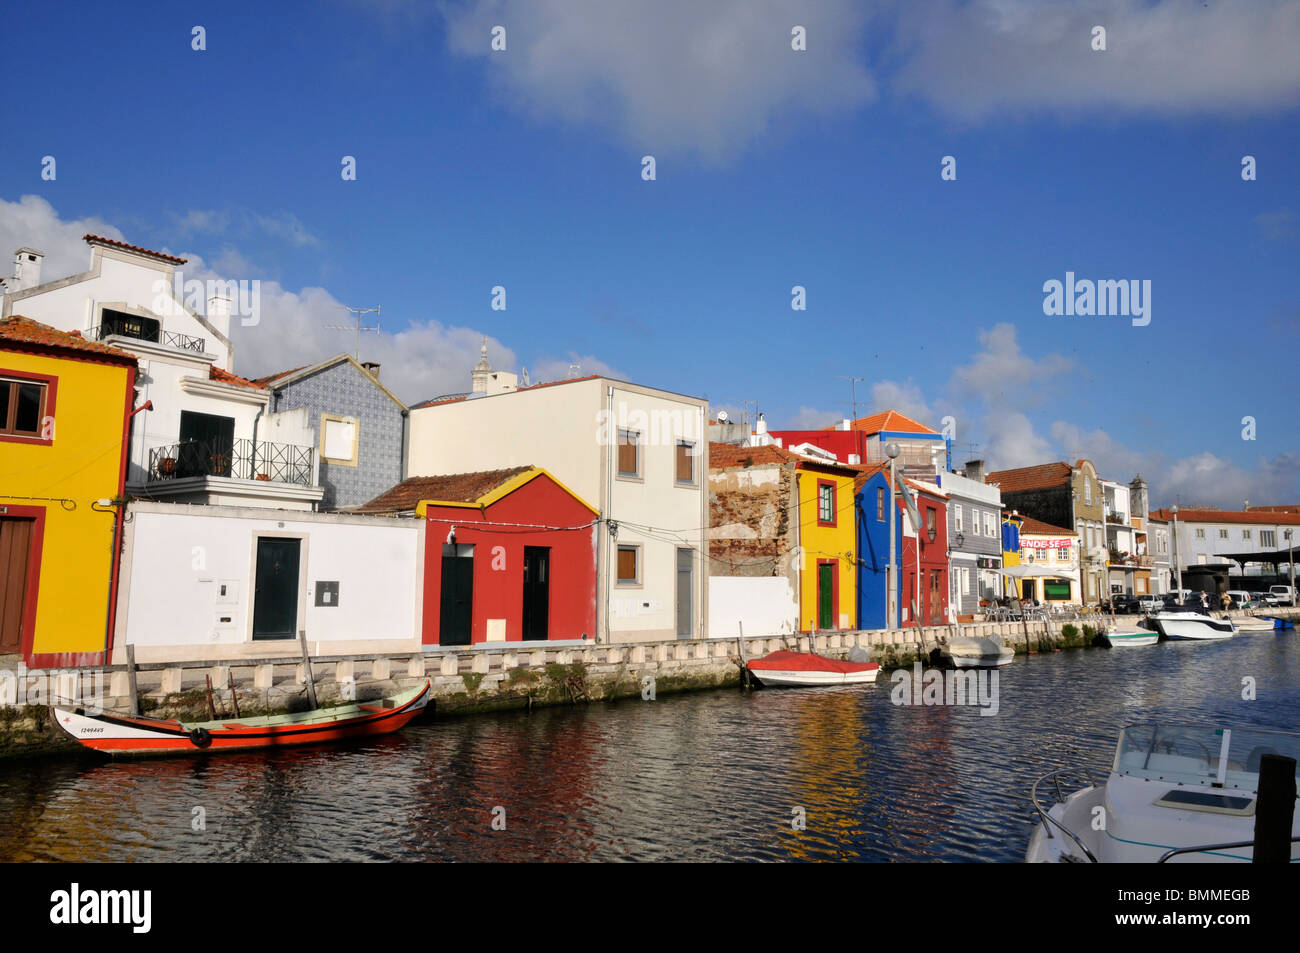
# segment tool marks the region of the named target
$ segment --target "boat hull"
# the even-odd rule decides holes
[[[1176,641],[1212,641],[1231,639],[1236,631],[1231,622],[1196,613],[1158,613],[1149,618],[1165,638]]]
[[[1111,647],[1138,647],[1154,645],[1160,640],[1159,632],[1134,632],[1132,633],[1107,633],[1106,638]]]
[[[874,683],[879,673],[879,665],[875,663],[841,661],[810,653],[779,651],[745,664],[751,678],[763,687],[811,687]]]
[[[112,756],[191,755],[318,744],[386,734],[399,730],[420,713],[428,703],[431,686],[427,681],[422,688],[371,704],[361,703],[297,714],[226,721],[194,723],[110,714],[89,715],[77,710],[55,709],[57,723],[83,746]]]

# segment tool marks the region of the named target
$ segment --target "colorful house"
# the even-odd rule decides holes
[[[845,419],[837,426],[814,430],[775,430],[769,434],[782,446],[788,449],[808,444],[834,454],[839,462],[867,466],[883,463],[888,459],[885,450],[888,443],[896,443],[900,450],[897,466],[909,476],[927,476],[950,469],[950,441],[942,434],[892,409],[854,420]]]
[[[18,315],[0,323],[0,654],[21,654],[28,665],[43,667],[102,664],[113,642],[117,565],[122,525],[121,507],[127,464],[129,427],[136,374],[136,358],[117,349],[94,343]]]
[[[358,509],[358,513],[417,517],[425,522],[425,567],[423,585],[423,644],[445,646],[489,642],[595,639],[597,596],[596,556],[598,512],[540,467],[522,466],[505,469],[430,477],[411,477]]]
[[[852,629],[856,624],[855,526],[853,504],[854,469],[804,457],[773,445],[746,447],[715,443],[710,446],[710,551],[733,576],[752,576],[756,573],[775,577],[793,573],[798,631]]]
[[[899,606],[898,622],[902,627],[915,626],[917,614],[925,625],[942,625],[948,621],[949,582],[947,496],[937,488],[904,479],[907,488],[913,493],[921,525],[919,533],[903,515],[904,505],[901,494],[895,493],[894,514],[895,565],[898,573],[895,595]],[[887,571],[889,560],[890,527],[888,517],[890,490],[888,466],[883,464],[859,468],[855,496],[859,558],[858,575],[858,625],[864,629],[882,629],[888,626]]]
[[[1018,512],[1004,512],[1002,519],[1002,564],[1005,569],[1021,565],[1020,552],[1020,532],[1025,519],[1018,514]],[[1013,594],[1019,597],[1021,593],[1019,580],[1007,579],[1005,585],[1005,590],[1008,596]]]

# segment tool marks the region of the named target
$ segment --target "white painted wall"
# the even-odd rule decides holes
[[[418,521],[323,514],[272,514],[249,508],[150,503],[134,503],[129,506],[115,656],[123,655],[127,642],[137,646],[137,661],[295,655],[297,642],[251,640],[257,537],[264,536],[301,537],[299,628],[305,628],[313,654],[419,650],[421,628],[422,526]],[[315,584],[322,580],[339,581],[338,607],[315,607]],[[225,583],[228,595],[223,599],[218,588]]]
[[[797,631],[798,610],[795,590],[788,579],[781,577],[752,577],[714,576],[709,579],[709,636],[713,638],[739,638],[742,622],[744,637],[750,637],[789,634]]]

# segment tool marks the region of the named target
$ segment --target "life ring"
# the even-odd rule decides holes
[[[206,748],[211,745],[212,740],[210,732],[206,729],[200,727],[190,730],[189,737],[192,743],[199,748]]]

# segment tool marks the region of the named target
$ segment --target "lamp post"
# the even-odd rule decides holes
[[[1293,532],[1291,529],[1287,529],[1284,534],[1288,542],[1289,583],[1291,591],[1291,603],[1293,607],[1297,604],[1296,591],[1295,570],[1293,552],[1293,541],[1292,543]]]
[[[1182,587],[1181,567],[1180,562],[1177,536],[1178,538],[1177,519],[1178,507],[1175,503],[1171,508],[1173,519],[1172,533],[1173,539],[1173,547],[1174,563],[1176,578],[1176,584],[1177,600],[1180,604],[1184,601]]]
[[[890,526],[889,558],[887,574],[887,628],[891,630],[898,628],[898,616],[896,576],[897,569],[895,561],[897,526],[898,516],[895,497],[896,489],[896,459],[900,452],[899,444],[892,442],[886,445],[885,452],[889,459],[890,475],[890,497],[889,504]]]

